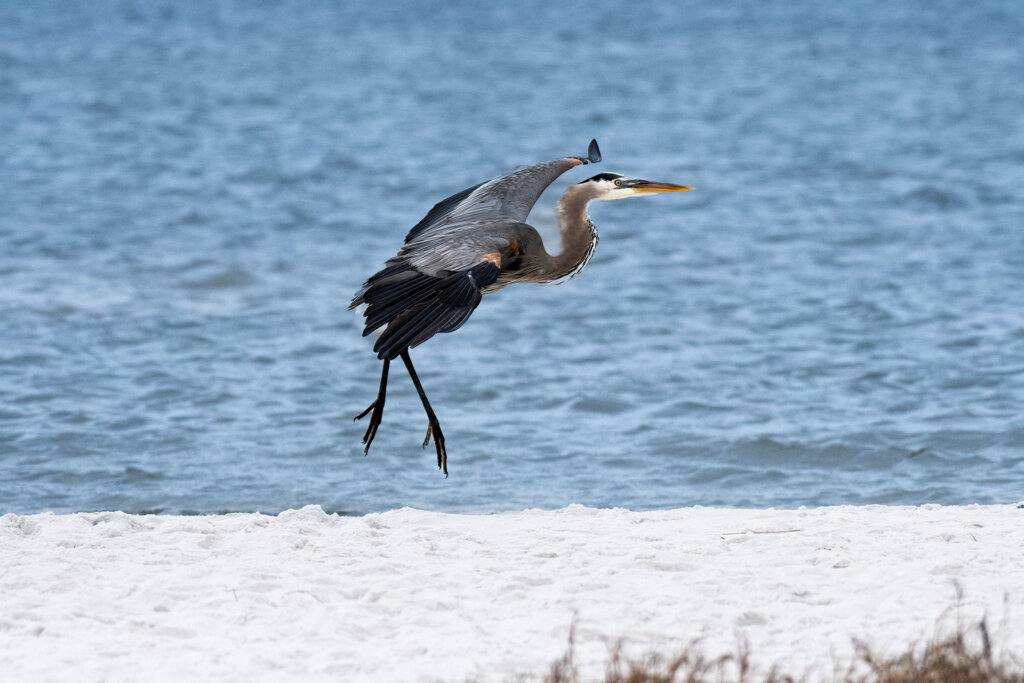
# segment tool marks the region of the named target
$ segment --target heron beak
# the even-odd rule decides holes
[[[694,189],[691,187],[667,183],[642,180],[632,180],[627,184],[635,193],[640,194],[677,192],[688,191]]]

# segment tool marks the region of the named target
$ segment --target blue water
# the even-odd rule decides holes
[[[799,3],[452,3],[160,3],[2,3],[0,11],[0,512],[96,510],[187,512],[278,510],[309,504],[352,514],[409,505],[451,512],[585,505],[642,509],[691,505],[786,506],[852,503],[1013,503],[1024,496],[1024,5],[1015,2]],[[438,473],[432,448],[419,448],[427,424],[408,377],[395,365],[383,424],[368,458],[359,443],[365,425],[351,421],[374,397],[380,368],[347,301],[436,200],[516,166],[584,153],[591,136],[600,141],[605,161],[595,169],[695,186],[697,191],[592,206],[602,241],[584,274],[562,287],[511,287],[488,298],[460,331],[433,339],[412,354],[448,437],[450,479]],[[551,209],[562,188],[597,171],[570,171],[541,201],[530,220],[558,247]]]

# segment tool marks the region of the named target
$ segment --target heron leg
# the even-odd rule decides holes
[[[364,455],[368,454],[370,446],[375,436],[380,423],[381,424],[385,400],[390,360],[384,359],[379,389],[377,397],[369,407],[354,418],[354,421],[360,420],[372,411],[372,413],[368,427],[364,435],[362,442],[365,446],[364,451]]]
[[[437,465],[448,477],[447,460],[444,437],[439,422],[430,404],[411,361],[408,349],[401,351],[401,356],[419,395],[428,418],[428,427],[426,437],[423,443],[423,447],[427,446],[431,438],[433,438],[437,454]]]

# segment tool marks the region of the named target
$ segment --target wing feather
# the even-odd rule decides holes
[[[414,240],[416,236],[447,219],[466,198],[486,183],[481,183],[461,191],[443,200],[435,205],[422,220],[413,227],[404,239],[406,243]]]
[[[567,157],[549,162],[523,167],[457,193],[437,204],[406,236],[406,245],[411,245],[444,233],[449,226],[463,225],[477,222],[502,219],[520,222],[525,221],[538,198],[551,183],[566,171],[585,162],[581,158]]]
[[[465,270],[438,277],[419,273],[414,277],[418,285],[412,290],[407,289],[408,281],[395,288],[382,280],[370,286],[362,298],[369,304],[365,313],[367,320],[364,336],[384,325],[385,329],[374,345],[374,350],[381,359],[393,359],[409,348],[419,345],[437,333],[452,331],[465,322],[481,301],[483,290],[497,280],[500,271],[493,263],[483,262]]]

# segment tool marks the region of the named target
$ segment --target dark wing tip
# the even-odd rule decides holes
[[[577,160],[583,164],[597,163],[602,160],[601,154],[596,139],[592,139],[588,148],[588,157],[569,157]]]

